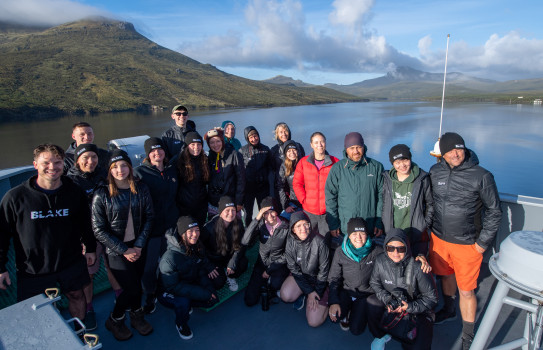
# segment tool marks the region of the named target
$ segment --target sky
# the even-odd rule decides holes
[[[314,84],[332,83],[346,85],[392,73],[396,67],[405,66],[428,72],[444,73],[448,33],[450,37],[446,72],[460,72],[471,76],[502,81],[520,79],[543,78],[543,26],[541,22],[543,0],[506,1],[502,0],[328,0],[194,0],[1,0],[0,5],[0,21],[37,25],[57,25],[91,16],[103,16],[133,23],[137,31],[156,43],[229,73],[255,80],[262,80],[282,75]]]

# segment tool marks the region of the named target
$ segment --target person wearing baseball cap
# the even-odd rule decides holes
[[[456,318],[455,301],[456,289],[458,288],[460,297],[459,302],[463,325],[462,332],[462,343],[465,350],[471,346],[475,332],[474,328],[477,305],[475,290],[484,252],[491,247],[500,225],[501,217],[500,199],[493,175],[487,170],[479,165],[479,160],[474,151],[466,147],[464,140],[458,133],[446,132],[440,139],[440,149],[443,160],[430,168],[430,173],[435,211],[431,228],[431,240],[429,259],[435,274],[442,276],[444,307],[436,313],[436,325]]]
[[[185,146],[185,137],[187,133],[196,129],[192,124],[187,123],[189,116],[188,109],[184,106],[179,104],[173,107],[171,117],[175,124],[164,132],[161,137],[163,141],[168,158],[171,159],[180,153]]]

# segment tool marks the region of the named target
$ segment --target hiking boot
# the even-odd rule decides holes
[[[462,350],[469,350],[472,344],[473,340],[474,339],[466,339],[462,337]]]
[[[294,300],[293,307],[294,309],[298,311],[303,309],[305,305],[305,298],[306,298],[305,294],[301,294],[295,302]]]
[[[341,319],[339,323],[340,323],[340,328],[344,331],[349,331],[349,327],[350,325],[349,321],[346,317],[342,319]]]
[[[116,340],[122,341],[127,340],[132,337],[132,333],[125,324],[124,319],[125,321],[125,315],[120,319],[114,319],[111,314],[106,321],[105,324],[106,329],[112,332],[112,333]]]
[[[375,338],[371,344],[371,350],[384,350],[387,342],[388,342],[391,340],[391,336],[388,334],[387,334],[381,338]]]
[[[190,328],[187,324],[179,326],[177,325],[176,324],[176,328],[180,337],[185,340],[191,339],[193,336],[193,334]]]
[[[96,329],[97,328],[97,324],[95,311],[91,310],[87,312],[83,321],[84,324],[87,331],[91,331]]]
[[[157,299],[154,294],[148,294],[146,298],[146,303],[143,309],[145,314],[151,314],[155,312],[156,311],[156,307]]]
[[[454,310],[451,312],[448,311],[443,308],[442,309],[435,313],[435,320],[434,324],[441,324],[445,322],[455,320],[456,318],[456,311]]]
[[[227,279],[227,283],[229,288],[232,292],[236,292],[238,289],[239,288],[236,279],[228,277]]]
[[[143,308],[134,311],[130,311],[130,325],[135,329],[142,335],[144,336],[148,335],[153,331],[153,327],[145,320]]]

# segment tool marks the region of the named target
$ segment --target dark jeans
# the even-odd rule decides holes
[[[145,264],[142,278],[142,282],[143,290],[147,295],[156,293],[158,277],[157,271],[159,262],[161,255],[165,252],[166,248],[166,240],[164,236],[159,237],[153,237],[149,239],[145,248],[146,252]]]
[[[142,278],[145,262],[145,256],[142,255],[136,262],[129,262],[124,256],[108,255],[108,261],[112,272],[115,278],[123,290],[117,298],[113,312],[113,318],[120,318],[125,314],[125,310],[129,308],[133,311],[141,308],[142,288],[141,278]]]
[[[349,326],[350,332],[354,335],[359,335],[363,333],[368,323],[368,314],[367,297],[358,297],[353,301],[351,296],[345,290],[341,290],[339,294],[340,300],[339,304],[341,309],[341,318],[343,318],[347,315],[349,315]]]
[[[218,297],[212,301],[206,301],[192,300],[186,297],[179,296],[175,296],[171,294],[167,293],[159,293],[157,296],[158,301],[163,305],[168,308],[173,309],[175,313],[175,321],[177,326],[186,326],[190,318],[190,311],[191,307],[199,307],[206,308],[210,307],[219,302]]]
[[[255,198],[257,202],[257,206],[260,210],[261,206],[260,205],[262,200],[266,197],[270,195],[269,190],[269,186],[267,182],[262,184],[258,183],[253,183],[247,182],[243,202],[244,208],[246,212],[245,223],[246,227],[248,227],[253,217],[253,211]]]
[[[414,342],[410,343],[401,339],[394,339],[401,343],[404,350],[430,350],[431,348],[433,336],[433,321],[425,314],[418,314],[416,323],[417,331],[417,336]],[[368,310],[368,327],[373,336],[377,338],[381,338],[387,333],[381,326],[381,320],[384,312],[387,312],[384,304],[380,301],[379,301],[375,295],[372,295],[367,298]]]
[[[240,259],[237,265],[237,269],[236,269],[234,274],[227,276],[225,270],[227,266],[228,260],[220,261],[211,261],[219,268],[217,269],[219,276],[211,280],[215,289],[218,290],[222,288],[225,285],[227,277],[237,278],[243,274],[247,270],[248,266],[248,259],[244,254]]]
[[[262,288],[264,286],[268,283],[268,279],[262,277],[263,272],[266,271],[266,267],[263,263],[260,257],[257,258],[252,274],[245,291],[244,301],[247,306],[254,306],[259,302]],[[272,293],[280,289],[284,281],[288,276],[290,272],[286,264],[284,264],[280,267],[272,272],[269,279],[269,283]]]

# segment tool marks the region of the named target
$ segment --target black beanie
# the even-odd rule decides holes
[[[344,148],[346,149],[350,147],[355,145],[359,146],[364,147],[364,140],[361,134],[357,132],[351,132],[345,136],[344,144]]]
[[[367,230],[367,225],[366,221],[362,218],[358,217],[356,218],[352,218],[348,221],[347,228],[348,235],[349,235],[354,232],[359,231],[368,233]]]
[[[298,211],[293,213],[292,213],[290,218],[289,225],[291,229],[298,221],[305,220],[309,222],[310,222],[309,218],[308,217],[304,212],[305,211]]]
[[[269,196],[263,199],[260,206],[261,208],[270,207],[271,207],[270,210],[275,210],[273,211],[279,212],[279,207],[277,204],[277,202],[273,197]]]
[[[158,148],[164,149],[164,145],[163,144],[162,139],[161,139],[157,137],[151,137],[144,142],[144,147],[146,155],[148,156],[151,151]]]
[[[132,165],[132,161],[131,160],[127,153],[123,150],[119,149],[114,149],[116,150],[111,151],[108,166],[109,169],[113,163],[118,161],[123,160],[127,162],[131,165]]]
[[[392,165],[396,159],[407,159],[411,160],[412,156],[410,149],[407,145],[403,144],[399,144],[392,147],[389,152],[389,159],[391,163]]]
[[[94,152],[97,156],[98,154],[98,147],[94,144],[80,144],[75,150],[74,155],[75,161],[76,163],[78,159],[83,153],[90,152]]]
[[[197,143],[203,144],[203,140],[201,136],[198,132],[194,131],[191,131],[186,134],[184,139],[185,143],[187,146],[192,143],[199,142]]]
[[[185,232],[191,228],[198,226],[198,222],[190,216],[180,216],[177,222],[177,229],[180,236],[184,234]]]
[[[297,146],[295,141],[291,140],[287,140],[282,146],[283,150],[283,154],[287,155],[286,154],[289,149],[296,149],[297,151]]]
[[[236,206],[233,199],[231,197],[227,196],[222,196],[219,201],[218,210],[219,214],[222,213],[223,210],[229,207],[234,207]]]
[[[440,152],[442,156],[448,152],[454,149],[465,149],[465,143],[463,139],[459,134],[452,132],[448,132],[443,134],[439,142]]]

